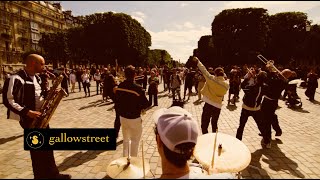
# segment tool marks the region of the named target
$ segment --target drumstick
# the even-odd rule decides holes
[[[218,128],[217,127],[216,133],[214,146],[213,153],[212,163],[211,164],[213,170],[214,167],[214,162],[215,152],[217,141]],[[209,173],[210,173],[210,172],[209,171]]]
[[[143,176],[145,180],[145,166],[144,157],[143,144],[143,140],[141,141],[142,147],[142,156],[143,170]]]

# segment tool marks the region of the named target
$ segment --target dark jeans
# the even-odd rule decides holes
[[[81,89],[81,81],[78,81],[79,91],[80,93]]]
[[[216,132],[218,119],[220,114],[221,109],[215,107],[207,103],[206,102],[203,108],[203,111],[201,120],[201,124],[202,134],[204,134],[208,133],[208,127],[211,120],[212,131],[213,133]]]
[[[38,151],[40,150],[30,150],[30,152],[32,163],[33,171],[35,180],[36,179],[43,179],[52,178],[58,175],[59,173],[59,171],[55,163],[54,154],[52,150]]]
[[[83,88],[86,96],[87,95],[87,91],[88,89],[88,94],[90,97],[90,83],[83,83]]]
[[[276,110],[278,106],[278,102],[273,100],[264,99],[262,103],[261,109],[262,113],[263,121],[263,131],[264,133],[262,134],[263,136],[264,143],[267,144],[271,142],[271,126],[277,132],[282,132],[281,128],[280,128],[277,116],[275,113]]]
[[[262,122],[262,113],[259,109],[259,111],[251,111],[244,109],[242,109],[240,118],[240,122],[239,126],[237,130],[236,138],[240,140],[242,140],[242,139],[244,128],[247,122],[249,116],[252,116],[256,123],[259,130],[261,134],[263,133]]]
[[[118,114],[116,110],[116,118],[114,122],[114,127],[116,131],[116,137],[117,139],[120,129],[121,125],[120,121],[120,117],[119,112]]]
[[[157,94],[149,94],[149,103],[151,107],[152,103],[152,96],[153,98],[154,106],[158,106],[158,98]]]
[[[99,93],[99,89],[100,81],[96,81],[96,86],[97,96]]]

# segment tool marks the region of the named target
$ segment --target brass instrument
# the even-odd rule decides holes
[[[45,128],[47,127],[52,116],[58,105],[63,97],[68,94],[62,89],[58,90],[57,89],[58,87],[61,83],[64,77],[62,76],[64,75],[60,75],[54,80],[53,85],[50,89],[48,94],[43,103],[40,109],[41,115],[40,117],[35,119],[32,123],[30,127],[31,128]]]
[[[269,68],[272,70],[270,71],[276,72],[282,76],[287,82],[289,80],[283,75],[281,71],[274,66],[274,62],[273,60],[269,60],[265,58],[265,57],[260,54],[256,57],[263,62],[265,65],[266,63],[267,68]]]

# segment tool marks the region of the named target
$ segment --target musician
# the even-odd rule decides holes
[[[156,124],[154,129],[155,131],[157,146],[159,154],[161,158],[162,173],[160,177],[162,179],[192,179],[196,178],[211,179],[221,179],[219,178],[228,179],[234,179],[235,177],[228,173],[218,173],[210,175],[206,175],[199,173],[191,172],[189,167],[192,166],[188,162],[193,154],[197,141],[199,135],[197,119],[196,121],[189,112],[182,108],[177,106],[174,106],[168,109],[163,108],[158,110],[153,114],[153,118]]]
[[[281,95],[281,92],[284,90],[288,80],[275,70],[274,65],[270,64],[267,64],[267,77],[265,81],[265,83],[263,87],[265,92],[261,107],[261,109],[263,116],[263,126],[264,130],[262,144],[266,146],[266,148],[270,149],[271,147],[271,126],[276,132],[275,136],[281,136],[282,132],[281,128],[280,128],[277,116],[275,112],[278,106],[278,101]]]
[[[115,107],[116,111],[120,116],[120,120],[122,128],[123,138],[123,156],[127,156],[128,148],[128,143],[131,139],[131,156],[137,157],[138,151],[139,143],[142,133],[142,126],[141,111],[149,106],[149,102],[142,87],[134,83],[134,79],[136,75],[134,68],[132,65],[125,68],[125,74],[126,80],[120,83],[118,87],[115,92]]]
[[[243,131],[249,116],[252,116],[255,121],[260,132],[261,133],[263,132],[261,110],[260,112],[262,98],[263,96],[263,83],[266,77],[266,72],[262,71],[257,76],[256,80],[252,86],[249,82],[253,75],[255,74],[252,72],[248,72],[248,73],[245,77],[243,82],[241,83],[241,87],[245,94],[243,98],[243,102],[241,114],[240,119],[240,123],[236,135],[237,139],[242,140]]]
[[[4,89],[3,97],[3,101],[4,105],[8,108],[8,119],[14,113],[20,116],[20,124],[22,128],[28,128],[33,121],[33,119],[38,117],[42,114],[39,111],[41,106],[44,101],[44,97],[41,94],[41,80],[37,73],[41,73],[44,69],[45,61],[43,57],[37,54],[30,54],[23,59],[27,66],[22,70],[18,71],[17,74],[11,76],[9,80],[5,82]],[[34,176],[35,179],[69,179],[72,177],[69,175],[60,174],[58,169],[55,163],[54,154],[52,150],[41,151],[37,150],[30,150],[31,157]]]
[[[211,75],[197,57],[192,58],[196,62],[199,69],[201,71],[204,76],[206,80],[206,82],[201,92],[203,95],[203,100],[205,103],[203,110],[201,121],[201,125],[202,133],[204,134],[208,133],[208,127],[211,120],[212,132],[216,132],[218,119],[221,111],[222,103],[222,99],[227,92],[229,88],[228,84],[224,78],[224,70],[221,68],[216,68],[214,71],[215,76]]]

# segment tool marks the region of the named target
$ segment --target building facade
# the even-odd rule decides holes
[[[71,11],[64,11],[59,3],[55,3],[47,1],[0,1],[0,55],[1,75],[3,75],[3,71],[11,71],[17,69],[14,67],[21,67],[21,55],[25,52],[32,50],[42,51],[39,45],[39,41],[43,32],[50,33],[58,32],[73,27],[79,26],[79,22],[76,17],[72,17]]]

